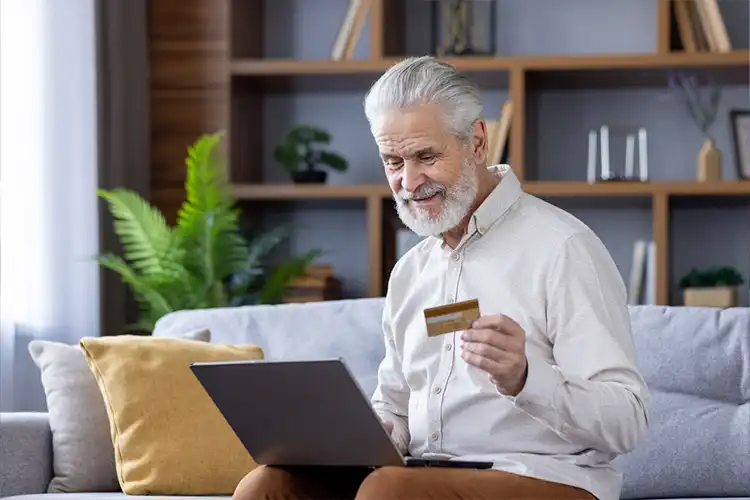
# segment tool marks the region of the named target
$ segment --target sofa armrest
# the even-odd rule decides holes
[[[52,478],[52,437],[47,414],[38,412],[13,412],[11,413],[0,413],[0,468],[0,497],[24,494],[32,494],[45,493]]]

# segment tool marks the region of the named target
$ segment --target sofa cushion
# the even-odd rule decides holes
[[[650,428],[645,441],[630,454],[619,457],[614,463],[624,472],[623,498],[649,498],[689,496],[746,496],[750,490],[750,360],[750,308],[726,309],[635,306],[630,310],[640,367],[651,392],[649,416]]]
[[[212,331],[212,342],[233,343],[253,343],[263,348],[267,360],[288,360],[342,358],[351,370],[354,377],[368,397],[372,394],[377,383],[377,368],[384,355],[384,347],[381,323],[383,298],[366,298],[335,301],[295,304],[265,305],[182,311],[166,315],[158,321],[153,332],[154,337],[172,336],[174,332],[206,327]]]
[[[125,335],[115,337],[83,338],[80,342],[104,400],[110,424],[117,474],[122,491],[130,495],[230,495],[244,475],[257,466],[189,368],[191,363],[205,361],[259,360],[263,358],[262,350],[253,345],[225,345],[170,338],[142,337]]]
[[[38,339],[30,342],[28,347],[32,360],[39,367],[49,416],[49,423],[52,434],[53,462],[53,476],[48,486],[48,492],[53,492],[119,491],[120,487],[116,473],[114,451],[110,436],[109,422],[101,393],[79,346]],[[204,329],[196,331],[174,331],[176,335],[195,340],[210,342],[210,332]]]
[[[53,474],[52,453],[52,435],[49,425],[49,415],[44,412],[0,412],[0,498],[30,493],[41,493],[46,492]]]

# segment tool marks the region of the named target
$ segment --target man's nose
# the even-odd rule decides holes
[[[419,188],[423,182],[423,174],[419,168],[411,162],[405,162],[403,167],[401,183],[403,188],[408,192],[412,192]]]

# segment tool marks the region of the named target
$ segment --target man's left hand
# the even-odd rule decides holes
[[[462,346],[462,358],[470,364],[477,367],[487,373],[492,381],[502,393],[511,396],[515,396],[520,393],[525,384],[528,366],[525,351],[525,332],[515,321],[505,315],[482,316],[472,323],[471,327],[462,334],[461,338],[464,342]]]

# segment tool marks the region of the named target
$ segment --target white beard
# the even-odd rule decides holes
[[[409,194],[402,189],[394,195],[398,214],[402,222],[415,233],[420,236],[438,236],[458,226],[468,214],[477,195],[478,189],[478,180],[476,172],[471,164],[464,162],[460,175],[456,182],[448,189],[444,185],[429,183],[421,186],[417,192]],[[420,197],[427,196],[439,190],[443,199],[436,218],[431,215],[429,209],[412,206],[409,202],[410,198],[415,196]]]

